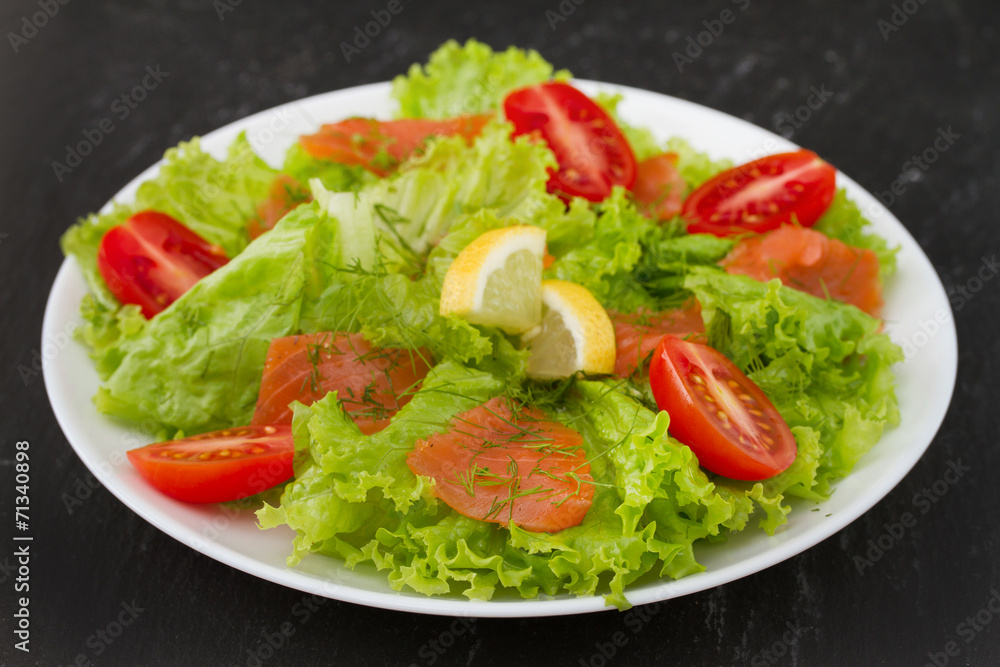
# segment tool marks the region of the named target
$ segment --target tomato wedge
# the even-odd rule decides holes
[[[274,180],[269,190],[268,197],[257,206],[255,217],[250,220],[247,225],[248,234],[251,239],[255,239],[265,232],[273,228],[278,221],[301,204],[307,203],[312,200],[310,191],[293,178],[285,174],[279,174]]]
[[[421,149],[430,136],[461,136],[471,141],[493,117],[492,113],[462,116],[442,120],[422,119],[402,119],[390,121],[379,121],[368,118],[350,118],[338,123],[323,125],[317,133],[300,137],[300,144],[311,156],[348,165],[359,165],[380,176],[388,175],[403,161]]]
[[[720,263],[728,273],[748,276],[761,281],[766,281],[776,277],[786,286],[823,298],[827,297],[851,304],[874,316],[878,316],[883,302],[881,292],[878,258],[872,250],[855,248],[814,230],[788,225],[762,235],[741,239]]]
[[[506,525],[512,522],[525,530],[536,532],[556,532],[581,523],[590,507],[594,493],[593,480],[579,433],[561,424],[549,420],[537,409],[511,405],[507,400],[495,398],[482,405],[452,418],[449,431],[417,442],[407,461],[410,471],[435,479],[435,494],[457,512],[474,519]]]
[[[285,337],[272,340],[268,350],[257,404],[251,424],[291,424],[293,413],[288,404],[296,400],[308,406],[335,389],[345,410],[365,434],[371,434],[387,426],[392,416],[410,400],[414,387],[427,375],[429,354],[426,350],[414,351],[374,348],[360,334],[334,333],[326,332]]]
[[[672,334],[683,338],[693,335],[703,334],[705,330],[699,303],[694,299],[680,308],[659,312],[640,312],[631,314],[609,313],[615,328],[617,350],[614,374],[625,379],[644,367],[649,356],[657,346],[664,335]]]
[[[293,474],[294,445],[290,425],[265,425],[234,428],[189,437],[184,439],[153,444],[126,452],[130,462],[150,484],[166,495],[181,501],[196,503],[214,503],[235,500],[259,493],[291,478]]]
[[[649,381],[658,406],[670,415],[669,433],[694,451],[702,467],[717,474],[739,480],[756,481],[772,477],[789,467],[797,456],[797,443],[787,424],[761,389],[721,353],[706,345],[684,341],[674,336],[663,336],[651,360]]]
[[[812,226],[828,208],[835,194],[835,169],[809,150],[799,151],[768,156],[720,173],[700,186],[685,200],[681,214],[688,222],[688,233],[710,233],[720,237],[753,232],[762,233],[794,221],[802,227]]]
[[[632,190],[640,210],[648,217],[654,220],[669,220],[680,213],[687,188],[686,182],[676,167],[678,156],[672,153],[663,153],[648,158],[637,163],[636,175]]]
[[[548,190],[566,197],[579,196],[595,202],[605,199],[615,184],[631,189],[636,176],[636,160],[626,138],[608,114],[582,92],[565,83],[552,81],[527,87],[512,92],[504,99],[504,111],[507,118],[515,127],[514,135],[537,135],[546,141],[556,157],[560,169],[550,175]]]
[[[228,259],[221,247],[210,243],[169,215],[150,210],[134,214],[124,223],[108,231],[101,240],[97,256],[98,269],[112,294],[123,304],[138,304],[146,318],[151,318],[166,308],[202,278],[227,263]]]

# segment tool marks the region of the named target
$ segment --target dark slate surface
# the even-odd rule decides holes
[[[997,316],[1000,280],[986,280],[956,311],[961,357],[955,400],[930,450],[891,494],[854,524],[809,551],[754,576],[648,610],[564,618],[474,621],[467,629],[449,619],[375,610],[329,600],[306,612],[302,594],[240,573],[176,542],[135,515],[100,487],[70,514],[60,498],[91,478],[54,421],[41,378],[18,374],[37,351],[43,306],[61,260],[57,238],[77,216],[96,209],[169,146],[262,109],[311,94],[390,78],[450,37],[532,47],[582,77],[642,87],[696,101],[788,135],[823,155],[871,191],[884,192],[900,177],[905,188],[891,208],[921,243],[949,289],[979,285],[972,279],[999,248],[998,121],[1000,70],[995,2],[833,2],[767,3],[745,0],[665,6],[654,2],[612,7],[599,3],[403,3],[404,11],[348,65],[339,45],[387,2],[346,3],[183,0],[142,2],[5,0],[0,7],[0,231],[0,393],[2,446],[0,582],[0,662],[7,664],[247,664],[287,621],[294,632],[264,664],[693,665],[1000,664],[1000,631],[996,556],[1000,534],[1000,453],[997,446]],[[32,443],[31,654],[13,651],[13,447],[25,438]],[[103,118],[111,116],[116,126],[80,165],[58,182],[51,164]],[[728,7],[737,18],[680,72],[672,56]],[[872,567],[860,575],[853,561],[908,511],[918,518]],[[111,105],[157,65],[170,75],[121,121]],[[940,127],[961,135],[927,170],[907,171],[903,163],[931,145]],[[781,120],[823,86],[834,95],[798,129]],[[942,481],[951,461],[971,469],[922,513],[918,495]],[[35,33],[24,26],[46,3],[59,9]],[[111,640],[124,605],[134,605],[137,619]],[[567,12],[553,29],[545,13]]]

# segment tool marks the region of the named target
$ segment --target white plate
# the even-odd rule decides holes
[[[429,598],[415,593],[391,591],[383,575],[371,569],[346,570],[335,560],[313,555],[293,570],[285,565],[293,534],[289,528],[258,531],[251,516],[216,507],[182,504],[157,493],[125,462],[124,451],[148,442],[140,427],[126,427],[97,413],[91,401],[100,381],[83,346],[68,336],[79,319],[78,306],[87,289],[75,261],[67,258],[58,274],[45,311],[42,345],[45,383],[56,417],[77,454],[109,491],[142,517],[176,539],[209,556],[251,574],[296,589],[354,603],[412,612],[483,617],[543,616],[591,612],[607,608],[602,597],[559,596],[528,600],[504,596],[491,601],[469,601],[459,596]],[[626,591],[632,604],[650,603],[708,589],[748,575],[789,558],[832,535],[877,503],[905,476],[931,442],[944,417],[954,388],[957,362],[957,342],[947,296],[930,262],[901,223],[859,185],[838,173],[838,182],[874,223],[875,231],[899,247],[898,272],[885,290],[887,331],[908,350],[907,362],[897,367],[901,427],[890,430],[816,512],[812,503],[801,503],[773,538],[758,530],[748,530],[723,543],[697,547],[697,555],[707,571],[678,580],[646,581]],[[754,125],[693,103],[638,89],[580,81],[579,86],[588,93],[605,90],[624,94],[620,110],[625,120],[652,128],[661,139],[678,134],[715,158],[726,157],[739,162],[796,147],[790,142]],[[272,164],[277,164],[300,133],[313,131],[320,123],[357,115],[390,117],[389,84],[380,83],[323,94],[256,114],[204,136],[203,147],[219,157],[240,131],[246,130],[255,148]],[[115,199],[129,201],[140,183],[156,174],[156,164],[128,184]]]

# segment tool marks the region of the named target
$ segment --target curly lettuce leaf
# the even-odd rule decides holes
[[[717,237],[709,234],[683,234],[679,236],[670,236],[676,228],[668,228],[661,238],[648,245],[634,272],[635,278],[655,301],[654,311],[680,307],[691,297],[691,292],[684,287],[684,279],[693,266],[714,267],[732,248],[735,242],[731,239]]]
[[[397,76],[393,82],[392,97],[399,102],[398,116],[404,118],[445,118],[459,115],[483,113],[497,109],[505,95],[515,89],[549,80],[555,76],[563,80],[569,76],[566,71],[554,72],[552,66],[535,51],[511,47],[502,52],[494,52],[491,47],[471,38],[463,46],[451,39],[433,53],[426,65],[413,64],[406,75]]]
[[[607,308],[624,312],[631,312],[641,307],[653,305],[652,299],[633,272],[641,261],[645,247],[653,243],[661,234],[661,228],[638,212],[625,190],[616,187],[609,198],[594,207],[596,216],[589,234],[581,234],[572,248],[560,256],[546,272],[546,277],[571,281],[585,286]]]
[[[108,230],[122,223],[131,215],[142,210],[154,209],[171,215],[210,242],[222,246],[230,259],[240,253],[249,241],[246,229],[247,222],[255,215],[257,204],[264,199],[277,172],[261,160],[254,152],[244,133],[231,144],[226,160],[218,160],[202,150],[197,137],[165,152],[164,161],[158,175],[139,186],[134,202],[130,204],[113,204],[110,211],[90,215],[81,219],[64,233],[61,242],[64,253],[76,259],[94,296],[104,305],[117,307],[118,303],[107,288],[97,268],[97,252],[101,239]]]
[[[308,453],[302,471],[286,489],[278,507],[266,507],[258,513],[263,528],[288,523],[297,533],[290,565],[312,552],[338,556],[351,568],[365,563],[385,571],[392,588],[407,588],[429,595],[459,593],[473,599],[490,599],[501,589],[512,589],[524,597],[565,593],[587,595],[605,591],[611,604],[626,608],[625,587],[647,572],[677,577],[699,570],[691,548],[696,535],[716,530],[724,514],[716,510],[711,485],[681,446],[666,435],[667,415],[656,418],[645,408],[603,383],[579,383],[579,394],[554,416],[580,428],[597,486],[592,507],[581,525],[549,535],[469,519],[452,511],[432,494],[433,481],[411,474],[405,460],[415,441],[445,429],[450,418],[502,392],[506,384],[493,377],[449,362],[434,368],[422,388],[383,433],[364,437],[344,413],[333,394],[309,408],[296,409],[296,444]],[[686,509],[706,508],[690,522],[705,520],[706,530],[685,532],[667,529],[657,536],[657,526],[642,519],[644,510],[655,500],[683,496]]]
[[[312,230],[325,222],[314,203],[297,208],[230,262],[194,285],[190,290],[144,326],[140,335],[125,339],[103,360],[108,374],[95,399],[99,411],[134,421],[152,420],[161,426],[193,433],[248,423],[255,404],[266,351],[271,339],[297,332],[303,303],[309,301],[315,286],[311,283],[321,266],[303,252]]]
[[[487,208],[497,216],[529,220],[555,208],[558,201],[546,192],[547,169],[556,163],[549,150],[524,138],[511,141],[509,125],[494,122],[487,125],[470,148],[462,137],[441,138],[431,143],[423,155],[404,164],[399,174],[373,183],[356,193],[330,193],[313,180],[314,196],[325,205],[329,214],[339,221],[344,238],[352,239],[350,247],[345,247],[345,262],[357,256],[363,268],[371,268],[377,256],[383,257],[395,269],[421,256],[444,236],[456,222],[465,216]]]
[[[850,305],[822,299],[782,286],[776,279],[766,283],[695,266],[688,274],[683,285],[695,294],[701,304],[711,345],[725,354],[765,391],[795,433],[811,439],[802,429],[814,430],[821,449],[811,484],[801,486],[802,495],[822,497],[829,492],[831,482],[849,473],[858,459],[878,441],[886,425],[895,425],[900,420],[891,365],[903,360],[902,350],[880,331],[881,322]]]

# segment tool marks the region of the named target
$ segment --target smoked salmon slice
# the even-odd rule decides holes
[[[400,163],[422,148],[426,139],[432,136],[461,136],[470,141],[477,136],[493,116],[492,114],[460,116],[441,120],[423,119],[402,119],[387,121],[355,117],[336,123],[323,125],[317,133],[300,137],[300,144],[313,157],[348,165],[359,165],[380,176],[386,176]]]
[[[285,174],[278,174],[271,185],[267,198],[258,204],[255,217],[251,219],[247,226],[248,235],[254,239],[273,228],[277,222],[292,210],[304,203],[309,203],[312,199],[310,191],[293,178]]]
[[[687,186],[686,182],[676,167],[678,156],[673,153],[662,153],[638,162],[636,169],[636,177],[632,190],[640,210],[651,219],[660,221],[669,220],[680,213]]]
[[[767,281],[776,277],[786,286],[823,298],[829,298],[852,304],[871,315],[878,317],[883,303],[880,284],[878,258],[872,250],[856,248],[811,229],[786,224],[775,231],[742,239],[720,263],[728,273],[748,276],[761,281]]]
[[[512,522],[521,528],[534,532],[554,532],[581,524],[590,506],[595,492],[580,433],[559,423],[549,420],[537,409],[517,405],[506,399],[495,398],[453,418],[447,431],[417,442],[406,462],[412,472],[435,479],[437,496],[457,512],[474,519],[506,525]]]
[[[633,314],[609,313],[615,328],[617,352],[614,374],[620,377],[627,378],[645,365],[647,359],[656,347],[663,335],[671,334],[684,337],[694,334],[703,334],[705,330],[699,303],[694,299],[680,308],[659,312],[641,311]]]
[[[251,425],[283,424],[291,423],[293,413],[288,405],[296,400],[308,406],[332,391],[336,391],[345,411],[352,417],[363,433],[370,434],[385,428],[394,414],[409,401],[416,386],[427,374],[429,354],[425,351],[373,348],[359,333],[325,333],[290,336],[274,339],[268,348],[258,401]]]

